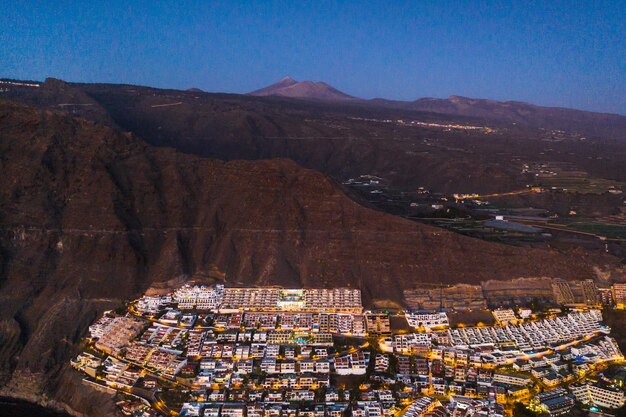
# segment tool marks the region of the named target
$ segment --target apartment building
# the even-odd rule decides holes
[[[577,400],[586,404],[592,404],[601,407],[615,409],[622,407],[624,404],[625,400],[623,391],[617,388],[612,387],[600,382],[588,382],[580,384],[575,384],[570,387],[570,390]]]
[[[612,285],[612,292],[613,298],[615,305],[619,308],[623,308],[626,304],[626,283],[616,283]]]
[[[497,323],[504,325],[511,323],[515,323],[517,321],[517,317],[512,309],[497,309],[492,311],[493,315]]]
[[[445,328],[449,326],[449,321],[446,312],[437,312],[433,313],[416,311],[406,311],[405,315],[407,322],[410,326],[414,328],[418,328],[422,327],[428,330],[435,328]]]
[[[178,304],[179,309],[188,309],[209,310],[216,311],[221,304],[224,293],[224,286],[219,284],[213,287],[185,285],[174,292],[171,299]]]
[[[117,355],[122,347],[126,346],[132,340],[139,335],[144,326],[143,322],[131,317],[115,317],[103,330],[101,336],[96,343],[96,348],[113,355]]]
[[[515,386],[528,386],[532,384],[532,380],[529,378],[524,376],[512,374],[498,373],[494,373],[492,381],[495,383],[500,383]]]
[[[574,407],[575,402],[573,397],[568,394],[567,390],[560,388],[553,390],[544,392],[534,397],[531,401],[529,407],[532,410],[539,412],[543,412],[547,413],[551,416],[558,416],[566,414]]]
[[[563,279],[559,278],[555,278],[552,282],[551,286],[552,286],[553,295],[554,299],[557,304],[570,304],[575,302],[575,298],[571,288],[569,282]]]

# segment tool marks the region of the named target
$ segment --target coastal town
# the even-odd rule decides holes
[[[614,284],[607,295],[590,282],[574,283],[552,279],[553,304],[542,309],[533,304],[493,307],[469,304],[450,307],[441,287],[438,309],[365,309],[360,290],[352,288],[317,289],[243,288],[188,283],[172,291],[147,294],[115,311],[108,311],[91,325],[82,351],[70,364],[84,374],[82,383],[115,396],[121,413],[138,417],[163,416],[198,417],[362,416],[453,417],[503,417],[515,414],[560,416],[578,409],[601,416],[625,406],[626,373],[624,356],[603,317],[603,310],[623,307],[626,285]],[[423,302],[429,298],[426,290],[418,298]]]

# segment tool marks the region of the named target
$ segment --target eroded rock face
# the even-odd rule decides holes
[[[616,264],[614,259],[582,252],[568,255],[554,252],[511,247],[476,240],[366,209],[351,201],[328,177],[285,160],[231,161],[208,160],[162,148],[152,148],[137,138],[81,120],[0,100],[0,362],[4,386],[16,375],[29,371],[40,380],[40,390],[68,404],[80,406],[80,390],[58,389],[67,379],[61,372],[89,325],[103,310],[120,306],[123,301],[139,295],[154,283],[164,282],[181,275],[202,275],[216,269],[225,273],[228,284],[264,285],[269,284],[312,287],[351,286],[361,288],[366,299],[401,299],[402,289],[418,286],[423,281],[469,282],[525,276],[555,276],[580,279],[594,276],[594,266],[603,270]]]

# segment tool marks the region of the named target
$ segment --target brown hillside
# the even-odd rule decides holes
[[[582,253],[566,255],[555,252],[518,248],[479,241],[361,207],[344,195],[334,182],[318,172],[302,168],[287,160],[221,162],[180,153],[170,149],[150,147],[136,138],[89,122],[0,100],[0,298],[0,359],[6,379],[16,369],[54,374],[66,363],[90,321],[103,309],[119,306],[122,301],[139,294],[152,284],[183,274],[204,274],[214,267],[226,273],[228,283],[253,285],[276,284],[294,286],[350,286],[362,288],[366,300],[381,298],[399,299],[402,290],[426,281],[464,282],[541,275],[581,278],[594,276],[593,267],[611,265],[615,259]]]

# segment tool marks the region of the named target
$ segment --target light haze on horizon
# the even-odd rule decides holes
[[[33,1],[26,3],[0,0],[0,77],[41,80],[51,76],[74,82],[126,83],[180,89],[195,87],[208,91],[244,93],[267,86],[288,75],[298,80],[324,81],[350,95],[365,98],[379,97],[402,100],[453,95],[529,102],[536,104],[626,114],[626,1],[416,1],[306,2],[252,1],[108,2]]]

